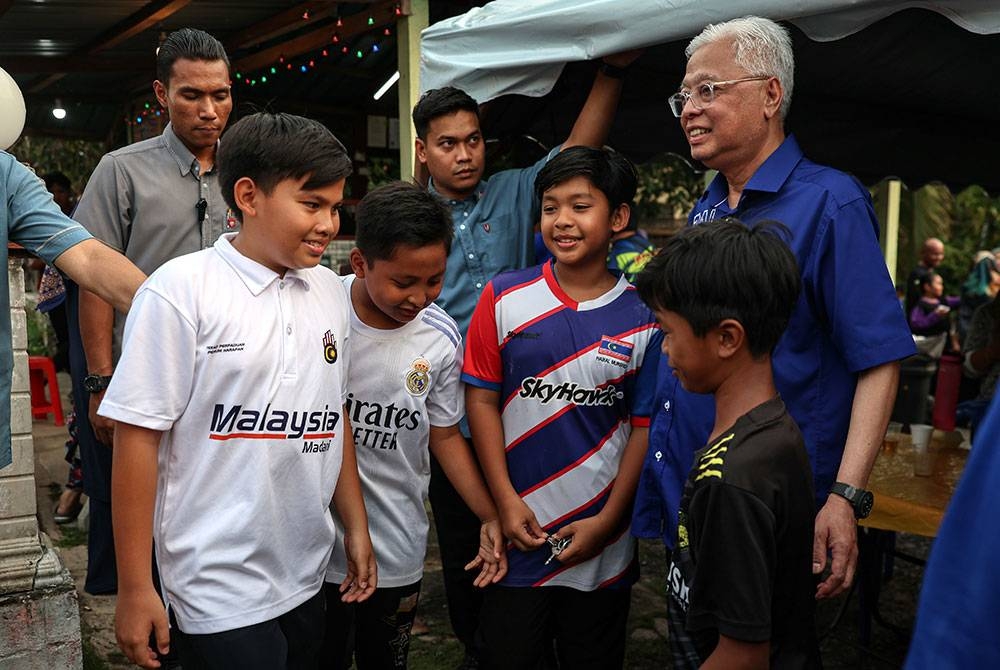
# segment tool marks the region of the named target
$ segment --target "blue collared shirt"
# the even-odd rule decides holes
[[[915,348],[877,240],[878,223],[867,190],[850,175],[807,160],[793,137],[789,136],[750,178],[735,209],[728,206],[728,182],[719,173],[690,213],[689,224],[697,225],[732,215],[747,223],[776,219],[791,230],[790,244],[800,269],[802,290],[787,329],[772,358],[776,385],[789,411],[801,429],[813,468],[817,507],[823,504],[840,466],[859,372],[912,355]],[[675,414],[666,444],[650,443],[650,454],[669,448],[675,461],[690,463],[691,454],[706,443],[708,431],[698,440],[691,439],[691,421],[703,423],[704,417],[696,413]],[[673,469],[660,468],[661,479],[654,487],[640,481],[640,493],[659,490],[662,499],[668,502],[678,497],[685,479],[665,480],[678,474]],[[657,477],[648,457],[642,478]],[[636,510],[650,509],[637,501]],[[678,384],[675,394],[686,394]],[[676,515],[676,506],[664,514]]]
[[[502,171],[479,183],[472,195],[462,200],[449,200],[438,194],[431,180],[428,189],[446,201],[451,209],[454,228],[454,239],[448,259],[443,289],[436,302],[457,322],[461,333],[465,335],[480,294],[488,282],[501,272],[523,268],[534,263],[533,230],[539,215],[534,189],[535,178],[541,169],[561,148],[557,147],[529,168]]]
[[[51,264],[65,251],[76,244],[92,237],[84,229],[62,213],[40,179],[8,153],[0,151],[0,199],[5,204],[0,210],[0,227],[2,238],[2,257],[5,273],[8,259],[7,242],[16,242]],[[11,427],[10,402],[13,360],[8,286],[5,279],[3,289],[0,293],[0,399],[0,469],[11,463]]]

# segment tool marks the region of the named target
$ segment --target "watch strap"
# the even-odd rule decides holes
[[[627,68],[616,66],[603,61],[602,62],[598,70],[603,74],[611,78],[620,80],[624,79],[627,73]]]

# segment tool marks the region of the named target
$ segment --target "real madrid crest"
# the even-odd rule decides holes
[[[430,385],[430,377],[429,373],[431,368],[430,362],[426,359],[422,357],[418,357],[411,363],[410,367],[405,376],[405,385],[407,392],[414,396],[421,396],[427,393]]]

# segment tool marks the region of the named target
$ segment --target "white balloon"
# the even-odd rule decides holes
[[[17,141],[24,127],[26,111],[23,96],[17,84],[7,72],[0,68],[0,149],[6,150]]]

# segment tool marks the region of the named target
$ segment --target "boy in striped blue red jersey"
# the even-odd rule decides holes
[[[534,668],[553,641],[561,668],[622,667],[630,589],[637,576],[635,544],[629,533],[630,508],[647,443],[647,430],[660,337],[653,313],[644,306],[627,280],[606,267],[609,240],[627,225],[636,185],[635,168],[622,156],[612,151],[573,146],[552,159],[540,172],[534,185],[541,202],[541,232],[553,259],[537,267],[500,274],[485,288],[471,320],[462,378],[466,383],[466,407],[474,444],[497,507],[505,533],[512,542],[506,578],[486,592],[480,626],[488,667]]]

